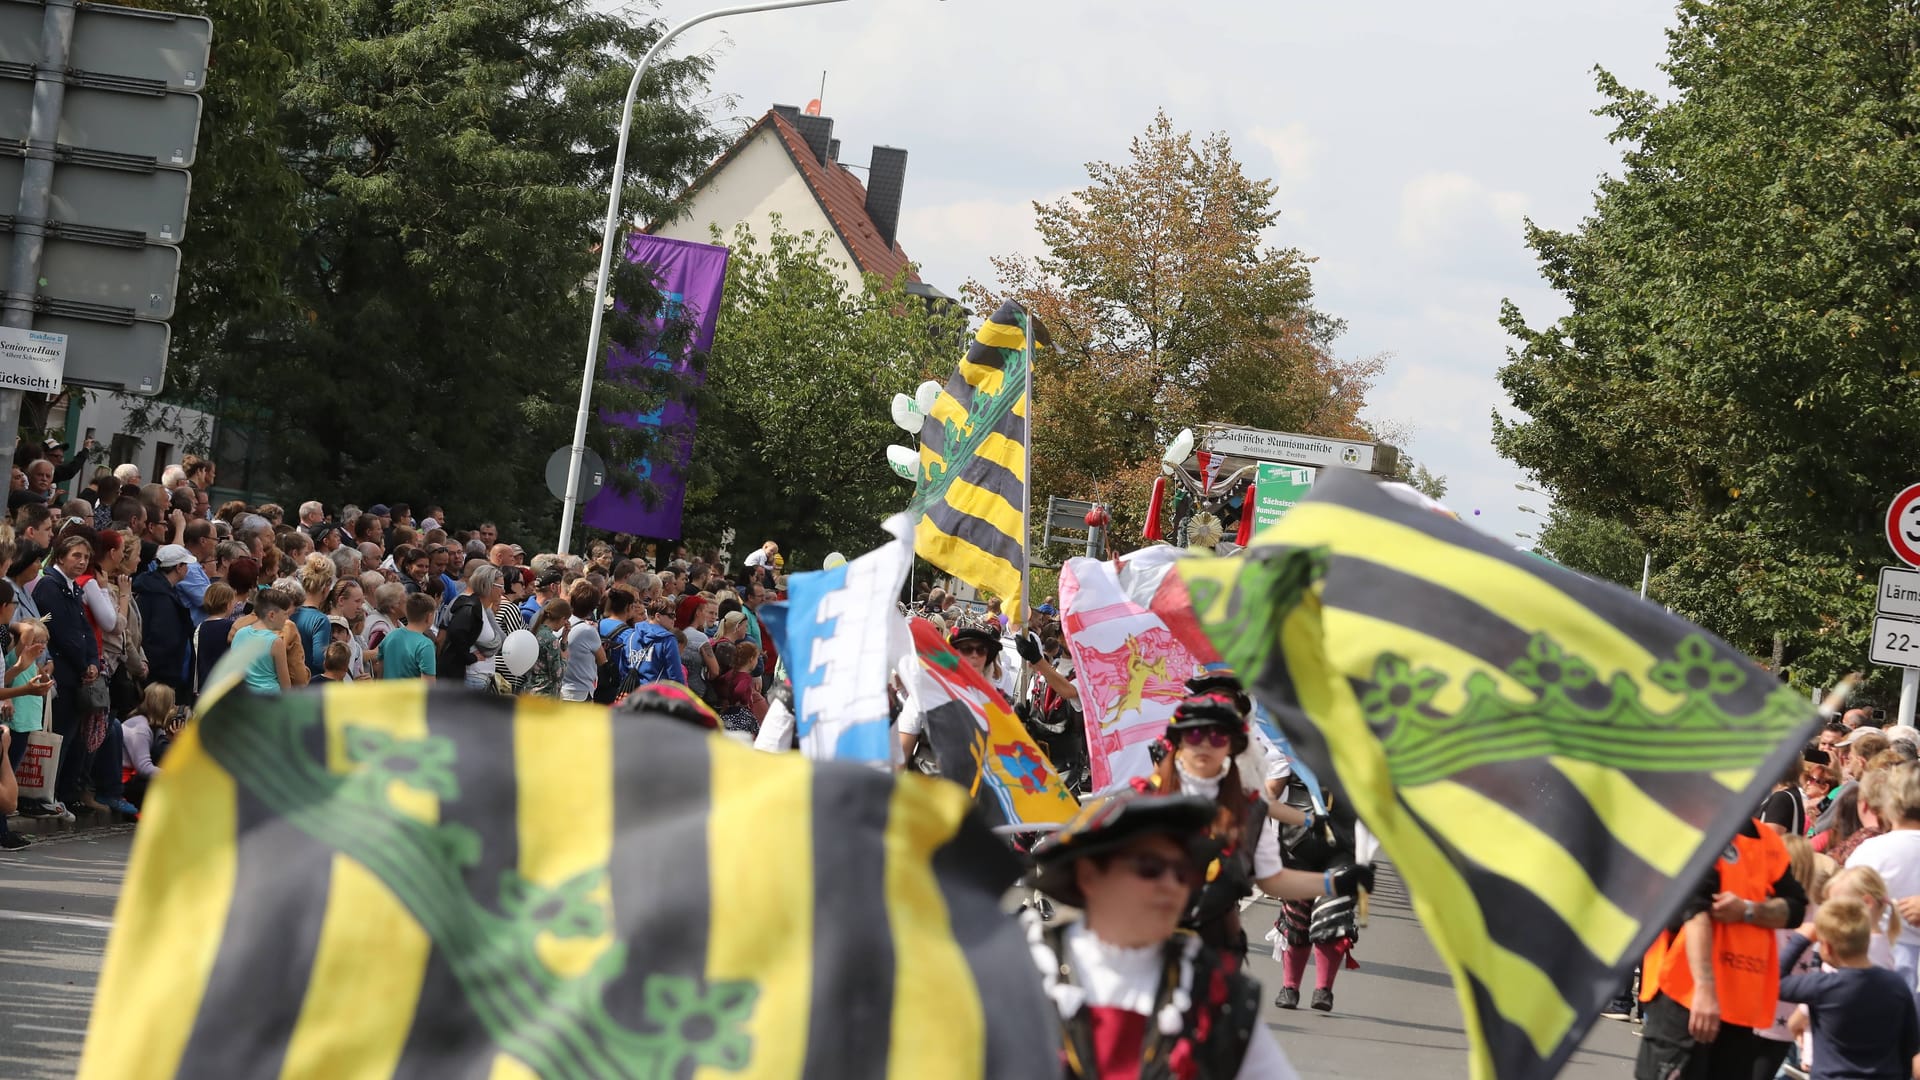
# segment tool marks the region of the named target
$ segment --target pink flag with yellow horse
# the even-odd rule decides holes
[[[1173,711],[1185,695],[1185,683],[1202,665],[1148,606],[1155,590],[1180,553],[1172,547],[1155,546],[1110,563],[1084,557],[1068,560],[1060,575],[1063,631],[1073,660],[1087,730],[1092,786],[1096,792],[1152,772],[1149,743],[1163,735]]]

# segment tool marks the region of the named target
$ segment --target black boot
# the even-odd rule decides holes
[[[1330,989],[1315,989],[1312,995],[1310,1007],[1316,1011],[1329,1012],[1333,1009],[1333,996]]]
[[[1279,990],[1273,1004],[1280,1009],[1289,1010],[1297,1009],[1299,1001],[1299,992],[1297,988],[1283,986]]]

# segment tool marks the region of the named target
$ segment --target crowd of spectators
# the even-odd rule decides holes
[[[0,649],[7,671],[0,695],[0,803],[12,815],[73,820],[82,813],[138,819],[139,803],[215,666],[236,644],[256,648],[241,677],[253,692],[278,693],[316,683],[418,678],[460,683],[488,692],[610,703],[639,684],[665,680],[687,683],[748,739],[758,728],[779,654],[757,611],[784,590],[784,560],[769,540],[730,575],[718,552],[692,558],[683,547],[659,554],[629,537],[593,541],[583,557],[530,552],[487,522],[461,529],[436,505],[328,506],[318,501],[301,502],[290,516],[282,505],[212,500],[216,466],[191,456],[149,484],[130,463],[80,479],[86,454],[67,461],[64,444],[50,440],[17,452],[6,522],[0,524]],[[44,730],[60,738],[49,792],[19,790],[29,743],[42,744],[25,775],[38,776],[52,740],[32,734]],[[522,630],[536,645],[532,666],[517,672],[508,664],[508,639]],[[0,816],[0,852],[29,843]]]

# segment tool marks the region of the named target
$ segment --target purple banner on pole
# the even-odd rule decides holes
[[[663,429],[663,437],[650,456],[630,465],[638,480],[653,482],[659,493],[659,501],[650,507],[641,492],[622,494],[609,485],[583,507],[582,521],[590,527],[659,539],[677,539],[680,535],[685,488],[684,472],[690,460],[696,416],[692,405],[671,400],[647,414],[601,415],[603,423]],[[656,335],[670,318],[687,318],[694,324],[690,348],[703,353],[711,347],[721,302],[728,248],[636,233],[628,236],[627,259],[653,268],[655,286],[666,296],[667,305],[653,328]],[[607,361],[610,374],[637,363],[688,374],[688,358],[659,352],[641,353],[614,346]]]

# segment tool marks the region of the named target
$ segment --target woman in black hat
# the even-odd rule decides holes
[[[1297,1075],[1259,1017],[1260,985],[1241,971],[1238,956],[1206,946],[1196,934],[1178,928],[1193,890],[1200,884],[1212,846],[1206,835],[1217,806],[1208,799],[1186,796],[1155,797],[1126,791],[1089,801],[1064,828],[1036,845],[1034,885],[1049,897],[1082,910],[1082,920],[1048,926],[1036,917],[1027,918],[1029,941],[1044,986],[1059,1012],[1065,1075],[1076,1080],[1167,1075],[1192,1080],[1290,1080]]]
[[[1248,723],[1234,695],[1217,690],[1191,695],[1177,707],[1163,740],[1166,750],[1153,775],[1135,784],[1146,790],[1206,798],[1217,807],[1206,837],[1212,849],[1205,885],[1197,892],[1184,924],[1197,930],[1211,945],[1244,955],[1248,944],[1237,907],[1257,883],[1267,895],[1284,900],[1308,900],[1333,896],[1350,896],[1372,885],[1372,868],[1350,862],[1320,871],[1286,869],[1282,860],[1276,827],[1269,821],[1269,809],[1259,794],[1244,787],[1235,758],[1249,747]]]

